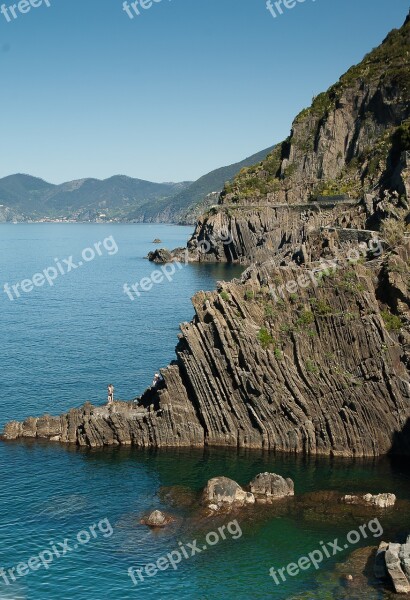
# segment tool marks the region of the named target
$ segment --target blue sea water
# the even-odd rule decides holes
[[[410,501],[409,466],[386,459],[378,461],[335,461],[220,449],[143,451],[131,448],[87,449],[26,441],[0,443],[0,568],[12,569],[34,557],[67,540],[72,551],[14,580],[0,575],[0,600],[113,600],[144,599],[220,600],[338,598],[330,574],[336,561],[344,559],[346,554],[328,560],[321,570],[322,580],[316,572],[306,572],[277,587],[269,575],[270,566],[281,567],[318,547],[320,540],[332,540],[359,525],[354,519],[341,523],[329,517],[319,521],[306,515],[268,515],[263,510],[239,520],[242,535],[238,539],[228,538],[177,565],[134,585],[127,572],[130,566],[141,567],[198,538],[201,545],[214,524],[201,521],[187,509],[169,507],[158,493],[163,486],[179,485],[197,493],[209,478],[223,474],[245,484],[261,471],[274,471],[295,479],[297,493],[333,488],[345,493],[365,490],[371,492],[390,491]],[[190,296],[202,289],[213,289],[217,280],[238,276],[238,269],[221,265],[188,265],[176,271],[172,281],[164,281],[131,302],[122,285],[136,283],[158,268],[143,258],[152,247],[152,240],[158,236],[166,247],[184,246],[191,228],[160,225],[0,224],[0,281],[2,401],[0,405],[0,427],[7,421],[45,413],[59,414],[90,399],[95,404],[105,403],[107,382],[114,383],[117,398],[128,399],[137,396],[150,384],[155,371],[173,359],[179,323],[193,318]],[[55,279],[52,287],[47,284],[10,301],[2,286],[16,284],[72,256],[76,265],[81,259],[82,251],[108,238],[116,242],[95,259]],[[139,524],[140,517],[155,507],[176,513],[177,522],[168,529],[154,532]],[[401,514],[392,513],[387,525],[400,527]],[[75,539],[79,531],[81,540],[91,536],[84,546]],[[95,537],[88,528],[96,523]],[[362,540],[357,546],[370,544]]]

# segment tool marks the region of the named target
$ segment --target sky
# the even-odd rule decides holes
[[[285,0],[292,8],[281,6],[282,14],[271,15],[264,0],[140,0],[136,6],[139,15],[128,5],[132,20],[123,7],[123,0],[31,0],[34,5],[27,12],[28,0],[22,0],[22,12],[15,8],[16,19],[8,9],[14,0],[6,0],[0,18],[0,177],[16,173],[27,173],[55,183],[88,177],[105,178],[118,174],[159,182],[193,180],[212,170],[241,160],[286,138],[296,113],[310,104],[313,96],[327,89],[350,67],[381,42],[392,28],[401,26],[409,10],[410,0]]]

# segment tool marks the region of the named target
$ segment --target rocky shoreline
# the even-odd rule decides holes
[[[410,448],[408,433],[410,414],[410,337],[405,328],[395,332],[386,318],[389,306],[409,321],[410,293],[408,289],[410,243],[392,253],[364,264],[347,265],[314,283],[276,300],[272,298],[271,286],[286,286],[307,271],[297,266],[274,267],[269,263],[248,269],[240,280],[220,284],[218,291],[197,294],[193,299],[196,315],[192,322],[182,324],[174,362],[161,371],[163,379],[157,387],[150,388],[132,403],[116,403],[113,409],[85,405],[59,417],[45,416],[7,424],[2,439],[37,438],[86,446],[133,445],[137,447],[220,446],[266,449],[298,453],[339,456],[376,456],[389,453],[409,454]]]
[[[360,537],[378,545],[354,550],[345,564],[339,564],[329,579],[335,579],[335,587],[339,584],[341,593],[337,597],[351,600],[369,596],[373,589],[386,596],[392,589],[399,594],[410,594],[410,536],[404,537],[401,533],[397,539],[403,538],[404,544],[381,541],[385,531],[380,521],[387,524],[400,513],[405,521],[410,509],[408,501],[399,500],[395,509],[396,496],[390,493],[366,494],[358,496],[346,495],[341,497],[337,491],[324,491],[295,495],[295,486],[293,480],[271,472],[257,474],[246,486],[241,486],[234,480],[221,476],[210,479],[203,490],[194,494],[179,486],[168,488],[163,496],[164,503],[173,509],[171,513],[155,510],[140,518],[140,523],[156,530],[166,527],[172,527],[182,518],[174,510],[182,505],[189,509],[185,518],[192,524],[218,523],[223,516],[229,516],[244,524],[249,520],[261,522],[274,516],[287,516],[298,514],[300,518],[308,520],[314,516],[323,520],[329,511],[333,522],[364,523],[357,529],[353,529],[346,535],[350,545],[358,543]],[[316,559],[319,565],[325,557],[330,558],[329,552],[324,553],[323,548],[307,554],[299,560],[308,568],[310,561]],[[334,554],[348,548],[337,537],[331,545]],[[278,571],[272,567],[268,574],[279,584]],[[352,506],[347,512],[346,505]],[[291,563],[296,570],[296,563]]]
[[[410,118],[407,79],[409,69],[410,15],[401,29],[392,31],[384,42],[295,118],[290,136],[258,164],[243,169],[225,187],[217,204],[199,220],[187,247],[171,252],[157,247],[149,256],[151,261],[218,262],[249,264],[241,279],[219,284],[216,292],[199,292],[193,299],[195,316],[191,323],[182,323],[174,362],[162,370],[162,381],[131,403],[117,403],[110,409],[87,404],[59,417],[44,416],[6,424],[2,439],[37,438],[92,447],[127,445],[149,448],[223,446],[235,448],[253,448],[313,455],[369,457],[392,453],[410,455]]]

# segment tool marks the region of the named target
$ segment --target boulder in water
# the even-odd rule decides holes
[[[378,508],[388,508],[394,506],[396,502],[396,496],[391,493],[382,493],[377,495],[367,494],[362,496],[350,495],[346,495],[341,498],[342,503],[351,504],[367,506],[375,506]]]
[[[262,502],[269,502],[278,499],[290,496],[294,496],[294,482],[289,478],[286,479],[279,475],[272,473],[265,472],[257,475],[249,484],[251,493],[254,495],[256,500]]]
[[[165,264],[173,262],[186,263],[188,258],[188,255],[185,248],[180,247],[175,249],[171,251],[165,248],[159,248],[155,250],[148,253],[147,257],[149,261],[158,264]]]
[[[366,502],[376,506],[379,508],[386,508],[394,506],[396,502],[396,496],[391,493],[383,493],[376,495],[366,494],[363,498]]]
[[[385,552],[385,561],[387,570],[397,594],[410,594],[410,582],[405,572],[405,561],[409,561],[410,557],[410,552],[409,554],[410,545],[407,550],[402,550],[406,545],[391,543],[388,546]]]
[[[140,520],[141,524],[149,526],[154,528],[163,527],[175,521],[175,519],[170,515],[168,515],[158,510],[155,510],[146,517]]]
[[[255,498],[253,494],[243,490],[239,484],[233,480],[226,477],[216,477],[208,481],[203,493],[203,503],[208,506],[213,505],[217,506],[218,508],[227,507],[241,507],[246,505],[255,503]]]

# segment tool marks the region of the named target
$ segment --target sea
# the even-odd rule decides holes
[[[358,549],[378,545],[383,536],[362,538],[326,558],[317,566],[275,581],[269,570],[283,568],[336,539],[343,540],[362,524],[356,515],[302,504],[296,509],[258,507],[214,521],[202,517],[194,500],[210,478],[225,475],[245,486],[257,473],[269,471],[293,478],[297,496],[332,490],[341,494],[393,492],[404,502],[400,507],[368,516],[379,521],[387,538],[406,531],[405,509],[410,502],[410,470],[407,462],[391,458],[365,460],[318,458],[219,448],[142,450],[131,448],[89,449],[28,440],[0,443],[0,600],[238,600],[259,599],[288,600],[386,598],[380,588],[347,587],[336,568]],[[168,248],[184,246],[193,228],[160,224],[119,224],[13,223],[0,225],[0,359],[1,377],[0,428],[7,422],[45,414],[58,415],[89,400],[95,405],[105,404],[107,384],[114,384],[116,399],[130,400],[141,394],[152,381],[154,373],[174,359],[180,323],[191,320],[194,314],[191,298],[197,291],[214,289],[217,281],[238,277],[243,268],[229,265],[187,264],[149,286],[153,272],[161,268],[145,259],[156,237]],[[175,516],[175,523],[156,532],[139,523],[142,517],[157,508]],[[131,297],[125,290],[138,282],[140,293]],[[224,537],[218,528],[225,524]],[[159,570],[157,563],[169,566]]]

